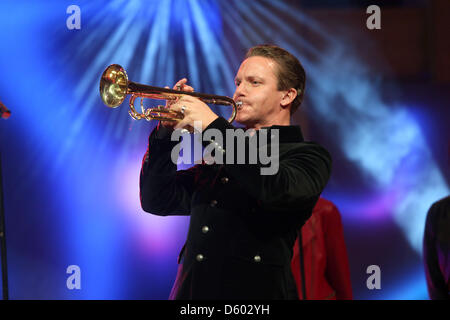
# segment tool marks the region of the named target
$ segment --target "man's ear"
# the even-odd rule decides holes
[[[280,103],[282,107],[285,107],[292,103],[297,96],[297,90],[293,88],[288,89],[290,90],[285,91],[281,101]]]

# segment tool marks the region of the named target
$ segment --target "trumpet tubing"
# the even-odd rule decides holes
[[[161,106],[144,109],[143,102],[144,98],[163,100],[176,100],[184,95],[187,95],[199,98],[202,102],[218,105],[224,105],[233,107],[232,115],[228,120],[230,123],[234,121],[237,111],[237,106],[234,100],[228,97],[203,93],[180,91],[171,89],[140,84],[135,82],[129,81],[126,71],[119,64],[112,64],[106,68],[101,77],[100,84],[100,95],[105,105],[112,108],[120,106],[128,95],[131,95],[129,106],[129,113],[132,118],[136,120],[146,119],[147,121],[154,120],[177,121],[183,118],[182,114]],[[141,112],[137,111],[134,106],[135,98],[141,98]]]

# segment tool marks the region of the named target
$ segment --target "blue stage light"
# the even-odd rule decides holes
[[[156,123],[135,122],[127,116],[127,103],[118,109],[110,110],[103,106],[98,93],[99,77],[106,66],[112,63],[123,64],[132,81],[159,86],[171,86],[179,79],[186,76],[197,91],[232,96],[234,89],[233,80],[245,49],[259,43],[274,43],[289,50],[301,60],[307,72],[307,94],[312,117],[322,120],[323,126],[335,130],[329,134],[356,171],[367,177],[367,183],[373,188],[370,195],[344,195],[335,190],[329,193],[345,217],[357,223],[371,223],[374,219],[395,220],[412,248],[420,255],[426,211],[433,202],[449,193],[449,188],[431,154],[417,121],[407,105],[394,105],[384,101],[380,94],[380,83],[366,66],[353,55],[353,42],[326,32],[318,22],[284,1],[194,1],[171,0],[161,1],[117,0],[100,2],[78,1],[82,14],[81,31],[70,31],[65,28],[65,6],[58,0],[18,6],[17,1],[2,1],[0,13],[1,39],[0,66],[7,76],[0,78],[0,97],[14,112],[7,126],[15,140],[6,146],[10,159],[20,159],[7,174],[14,200],[22,199],[21,190],[36,190],[30,196],[30,208],[19,202],[7,203],[8,208],[23,215],[23,221],[13,227],[20,229],[29,217],[38,214],[46,215],[47,227],[38,224],[36,228],[48,231],[50,239],[61,239],[57,243],[42,238],[43,245],[62,254],[50,258],[80,265],[86,278],[85,288],[76,298],[127,298],[128,282],[136,281],[132,270],[139,264],[127,255],[135,254],[159,270],[158,279],[166,279],[164,287],[150,288],[139,298],[152,297],[164,299],[173,279],[176,257],[186,235],[187,218],[162,218],[146,214],[140,209],[138,181],[140,162],[145,151],[148,134]],[[400,289],[387,294],[386,298],[415,298],[424,296],[424,278],[409,285],[408,280],[417,278],[420,272],[406,275],[397,285]],[[301,30],[306,27],[325,44],[319,49],[301,37]],[[52,198],[41,204],[42,190],[51,190]],[[73,297],[70,292],[63,291],[63,299]],[[14,93],[18,86],[25,96]],[[16,251],[22,246],[11,241]],[[52,209],[46,202],[58,203]],[[220,108],[214,108],[217,113],[224,115]],[[61,298],[48,293],[46,297]],[[285,16],[292,22],[287,26]],[[37,212],[29,212],[33,205]],[[10,12],[21,12],[13,17]],[[29,253],[20,251],[16,256]]]

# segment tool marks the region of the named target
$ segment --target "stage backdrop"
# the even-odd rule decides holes
[[[188,217],[161,217],[146,213],[140,208],[138,183],[141,161],[147,146],[147,137],[157,123],[132,120],[127,113],[127,105],[113,110],[104,106],[99,95],[99,78],[106,66],[116,62],[124,67],[132,81],[158,86],[170,86],[185,76],[197,91],[232,96],[234,89],[234,76],[247,49],[255,44],[272,43],[284,47],[300,59],[307,72],[306,98],[301,111],[292,121],[303,124],[307,137],[326,146],[334,156],[333,174],[323,196],[334,202],[341,211],[349,254],[354,295],[358,299],[427,299],[422,257],[422,239],[426,212],[432,203],[450,193],[445,175],[445,162],[433,152],[447,143],[443,129],[448,110],[443,108],[438,96],[414,98],[415,91],[405,93],[404,84],[394,77],[384,78],[391,68],[379,47],[368,38],[366,6],[352,9],[361,19],[359,25],[349,25],[345,19],[333,22],[340,28],[325,28],[331,19],[306,0],[304,8],[291,1],[194,1],[174,0],[142,1],[138,0],[90,1],[18,1],[2,0],[0,6],[0,99],[13,113],[8,120],[0,120],[0,140],[5,206],[10,299],[167,299],[177,270],[177,256],[187,235]],[[366,271],[373,264],[381,270],[381,289],[369,289],[366,282],[370,275]],[[373,60],[362,59],[359,54],[362,47],[373,53]],[[230,114],[224,108],[214,108],[217,113],[226,116]],[[76,273],[81,275],[79,284],[73,279]],[[446,113],[437,115],[437,107]]]

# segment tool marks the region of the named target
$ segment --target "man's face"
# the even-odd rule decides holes
[[[274,118],[281,108],[280,103],[284,94],[282,91],[278,91],[277,87],[278,81],[276,76],[277,66],[276,62],[268,58],[257,56],[246,58],[242,63],[235,78],[236,89],[233,98],[237,102],[242,100],[242,107],[237,111],[236,121],[244,125],[248,128],[259,128],[270,124],[270,119]]]

